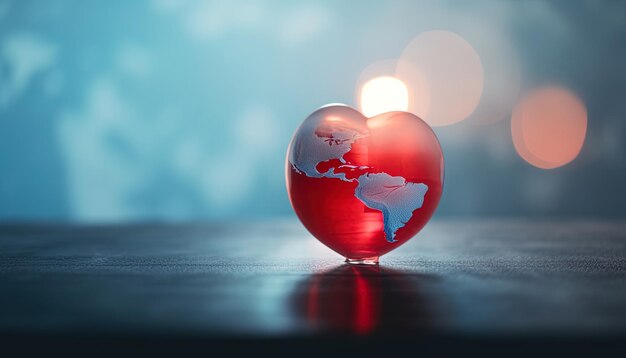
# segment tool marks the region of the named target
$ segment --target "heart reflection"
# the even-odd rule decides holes
[[[424,296],[419,290],[420,282],[428,278],[420,275],[410,274],[378,266],[343,265],[327,271],[313,275],[299,285],[294,293],[293,304],[297,315],[306,321],[307,326],[315,330],[333,332],[349,332],[363,335],[378,332],[391,334],[412,331],[425,331],[433,328],[430,306]]]

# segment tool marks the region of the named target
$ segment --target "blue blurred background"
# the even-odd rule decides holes
[[[564,167],[546,171],[530,165],[518,156],[511,141],[509,118],[487,125],[477,125],[471,118],[458,124],[436,128],[446,159],[446,184],[437,217],[455,216],[612,217],[625,216],[626,144],[626,5],[620,1],[430,1],[288,1],[84,1],[80,0],[14,1],[0,0],[0,221],[58,220],[84,222],[109,222],[143,220],[189,220],[293,216],[284,185],[284,157],[290,137],[301,121],[316,108],[331,101],[355,105],[355,87],[362,70],[378,60],[397,57],[413,38],[426,30],[441,29],[458,33],[472,44],[481,40],[480,34],[495,33],[502,37],[517,51],[523,72],[523,87],[556,83],[566,86],[583,99],[588,111],[588,132],[580,156]]]

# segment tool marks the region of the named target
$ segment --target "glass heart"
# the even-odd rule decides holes
[[[320,241],[333,250],[344,256],[351,263],[377,263],[380,256],[400,246],[418,233],[432,216],[439,202],[442,193],[444,172],[444,161],[439,141],[430,127],[415,115],[405,112],[390,112],[368,118],[353,108],[343,105],[328,105],[317,110],[304,120],[295,133],[288,149],[286,164],[286,179],[289,198],[297,215],[306,228]]]

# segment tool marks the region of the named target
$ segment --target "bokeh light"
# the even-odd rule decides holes
[[[483,87],[483,70],[481,61],[478,55],[471,45],[460,36],[452,32],[436,30],[423,33],[412,40],[403,52],[397,66],[396,76],[408,83],[412,89],[410,101],[409,111],[419,116],[432,126],[443,126],[456,123],[468,117],[476,108],[480,100]]]
[[[384,113],[394,111],[408,111],[408,91],[406,86],[403,82],[396,78],[387,76],[373,78],[364,84],[361,90],[361,96],[360,107],[363,114],[368,117],[372,117]]]
[[[581,150],[585,139],[587,126],[587,111],[583,102],[573,93],[567,89],[555,86],[548,86],[533,91],[519,102],[515,108],[512,117],[511,130],[514,146],[519,155],[530,164],[543,169],[550,169],[562,166],[570,162],[576,158]]]

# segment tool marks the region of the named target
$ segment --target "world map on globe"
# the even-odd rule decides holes
[[[290,164],[296,173],[313,178],[331,178],[347,182],[358,182],[353,195],[366,206],[382,213],[385,237],[388,242],[396,242],[395,238],[397,230],[403,227],[413,216],[413,211],[422,207],[428,188],[427,184],[410,182],[401,176],[393,176],[383,172],[378,172],[372,167],[352,164],[344,159],[345,155],[351,151],[354,142],[369,135],[369,131],[337,126],[315,127],[313,135],[300,137],[293,151],[288,159]],[[320,164],[326,162],[337,163],[321,173],[318,169]],[[348,177],[346,172],[357,173],[357,176]]]

